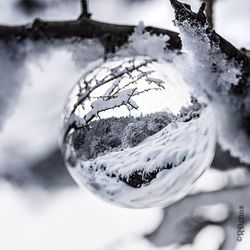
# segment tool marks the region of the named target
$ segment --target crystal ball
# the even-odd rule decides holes
[[[214,156],[215,146],[215,130],[212,110],[210,106],[196,98],[187,84],[171,62],[142,56],[113,58],[97,64],[83,75],[73,88],[68,97],[63,115],[61,147],[67,168],[74,179],[79,185],[85,187],[99,197],[116,205],[133,208],[162,207],[167,206],[186,196],[190,191],[196,181],[209,167]]]

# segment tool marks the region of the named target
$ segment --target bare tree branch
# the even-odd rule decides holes
[[[82,16],[80,19],[68,21],[44,21],[40,19],[36,19],[32,24],[21,25],[17,26],[6,26],[0,25],[0,41],[7,42],[18,41],[19,43],[28,39],[34,42],[39,41],[43,41],[45,42],[57,39],[67,39],[82,38],[80,39],[95,38],[100,40],[107,52],[113,52],[116,46],[118,47],[127,42],[129,36],[134,32],[135,26],[129,25],[121,25],[99,22]],[[170,40],[166,41],[168,49],[181,49],[181,41],[178,35],[178,33],[171,31],[153,27],[146,27],[145,31],[158,35],[162,34],[168,36]]]
[[[81,0],[82,8],[82,14],[78,20],[62,21],[47,21],[36,18],[32,24],[13,26],[6,26],[0,25],[0,41],[7,42],[17,41],[20,42],[28,39],[32,41],[49,41],[57,39],[69,39],[80,38],[84,39],[89,38],[95,38],[100,40],[107,52],[113,52],[115,48],[120,46],[127,41],[129,36],[133,33],[135,26],[129,25],[120,25],[101,22],[96,21],[89,18],[87,0]],[[248,57],[223,38],[217,34],[213,35],[219,40],[219,45],[223,53],[229,57],[227,58],[234,58],[238,61],[243,62],[250,65]],[[169,39],[166,46],[170,49],[181,49],[181,42],[178,33],[168,30],[148,26],[150,27],[145,27],[145,31],[159,35],[161,34],[168,35]],[[203,23],[206,22],[206,18],[202,14],[202,12],[196,13],[192,12],[190,6],[174,0],[170,0],[176,11],[178,11],[184,7],[189,15]]]

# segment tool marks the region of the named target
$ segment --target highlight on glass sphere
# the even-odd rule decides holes
[[[210,107],[198,101],[192,94],[180,75],[170,62],[153,59],[149,57],[137,56],[129,57],[114,58],[100,64],[81,78],[70,93],[66,104],[63,120],[62,150],[68,170],[78,184],[87,188],[101,198],[114,204],[132,208],[163,207],[174,203],[188,194],[196,181],[210,165],[214,156],[215,142],[215,131],[212,111]]]

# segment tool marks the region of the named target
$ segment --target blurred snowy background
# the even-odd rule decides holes
[[[85,56],[90,61],[102,56],[102,49],[94,44],[92,50],[82,45],[79,49],[83,55],[80,61],[74,52],[77,48],[61,46],[34,53],[25,62],[25,72],[17,73],[19,69],[5,61],[5,50],[1,46],[0,57],[0,132],[0,250],[90,250],[94,249],[135,250],[182,250],[193,249],[248,250],[250,243],[249,207],[250,181],[249,168],[232,158],[218,147],[212,168],[200,179],[190,196],[166,209],[131,210],[114,207],[97,199],[86,191],[81,190],[72,180],[66,170],[58,149],[58,136],[60,116],[66,96],[89,62],[82,63]],[[168,0],[90,0],[90,10],[94,19],[109,22],[137,25],[141,19],[147,25],[176,30],[172,22],[174,15]],[[0,0],[0,24],[18,24],[30,22],[36,17],[52,20],[74,19],[80,14],[80,1],[74,0]],[[250,2],[246,0],[217,0],[215,4],[215,30],[239,48],[250,48],[250,35],[248,31]],[[242,242],[236,243],[239,205],[245,206],[245,234]],[[22,90],[18,95],[8,92],[12,82],[5,82],[6,72],[11,76],[14,72],[17,76],[6,78],[13,80]],[[186,0],[196,11],[200,4],[200,0]],[[2,112],[6,103],[11,104],[7,112]]]

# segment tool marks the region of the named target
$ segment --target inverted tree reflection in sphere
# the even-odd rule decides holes
[[[199,102],[192,94],[177,71],[173,68],[172,64],[147,57],[138,57],[114,58],[101,64],[84,75],[75,86],[70,94],[66,104],[63,122],[63,138],[62,149],[68,170],[79,185],[84,186],[100,197],[115,204],[127,207],[141,208],[146,207],[160,207],[169,205],[187,195],[194,183],[210,165],[214,155],[215,139],[215,133],[213,115],[210,107]]]

